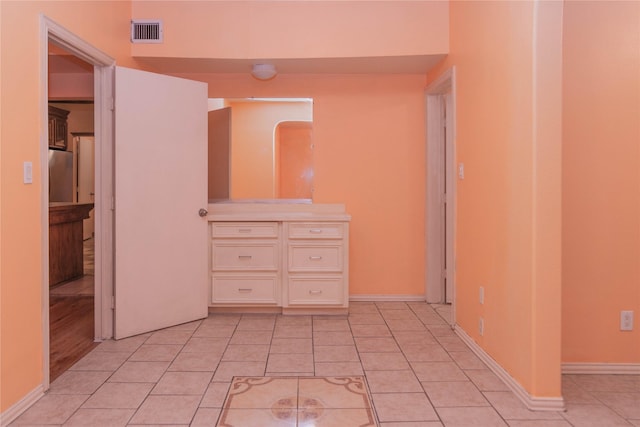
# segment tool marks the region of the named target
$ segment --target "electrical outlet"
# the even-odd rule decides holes
[[[482,336],[483,336],[484,330],[484,322],[483,318],[480,318],[479,321],[479,335]]]
[[[479,289],[479,302],[480,304],[484,304],[484,288],[482,285]]]
[[[622,310],[620,314],[620,330],[623,331],[632,331],[633,329],[633,322],[634,312],[632,311],[626,311]]]

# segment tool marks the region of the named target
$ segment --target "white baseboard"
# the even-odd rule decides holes
[[[536,397],[532,396],[503,368],[492,358],[462,329],[455,324],[455,332],[467,345],[473,353],[481,359],[495,375],[499,377],[507,386],[523,403],[529,410],[536,411],[565,411],[564,399],[562,397],[552,398]]]
[[[0,426],[4,427],[8,425],[21,415],[25,411],[44,395],[44,390],[42,385],[40,385],[26,395],[20,400],[10,407],[4,412],[0,414]]]
[[[562,363],[562,374],[591,374],[636,375],[640,375],[640,364],[630,364],[608,363]]]
[[[422,295],[351,295],[348,299],[352,302],[381,302],[385,301],[394,302],[424,302],[426,298]]]

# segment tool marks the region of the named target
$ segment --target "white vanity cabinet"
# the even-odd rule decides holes
[[[209,204],[209,215],[211,239],[210,260],[211,279],[210,306],[215,309],[256,310],[272,310],[286,313],[345,313],[348,307],[349,293],[349,215],[345,213],[343,205],[267,203],[230,203]]]
[[[284,307],[311,306],[348,306],[348,222],[287,222],[284,226],[284,230],[287,237],[286,249],[287,261],[285,276],[286,292]]]
[[[214,222],[210,224],[211,236],[211,302],[215,304],[241,304],[280,305],[280,283],[281,279],[280,268],[281,260],[280,237],[280,224],[276,222]]]

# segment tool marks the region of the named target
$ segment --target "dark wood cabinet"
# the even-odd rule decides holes
[[[57,149],[66,150],[68,141],[68,131],[67,118],[70,112],[56,107],[50,106],[48,108],[48,113],[49,147]]]
[[[82,277],[84,273],[83,264],[83,220],[89,218],[89,213],[94,207],[94,203],[62,203],[50,203],[49,210],[49,283],[51,287],[64,282]]]

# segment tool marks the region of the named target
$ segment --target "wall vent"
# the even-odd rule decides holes
[[[161,20],[131,20],[131,43],[163,43],[163,26]]]

